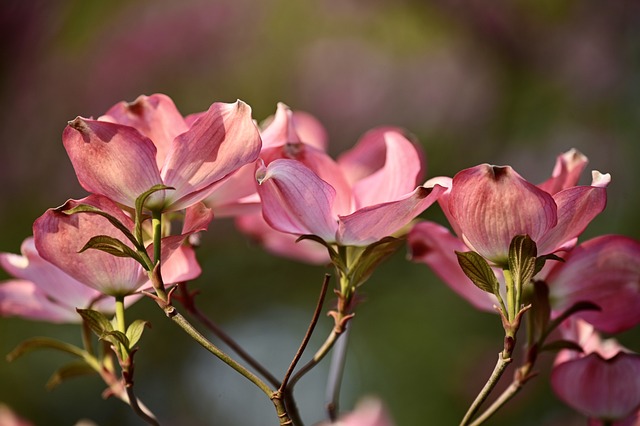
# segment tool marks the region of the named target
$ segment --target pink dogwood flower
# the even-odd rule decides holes
[[[640,406],[640,355],[632,353],[613,339],[602,339],[590,324],[578,319],[570,322],[562,328],[564,336],[577,342],[583,349],[582,353],[565,350],[558,354],[551,376],[551,386],[557,396],[569,406],[592,419],[591,424],[597,424],[598,420],[619,425],[626,424],[633,424]]]
[[[498,167],[483,165],[464,170],[453,178],[441,177],[430,179],[426,185],[439,184],[448,188],[440,197],[438,201],[457,237],[446,228],[433,222],[424,222],[416,224],[409,233],[408,239],[411,255],[414,260],[425,263],[456,292],[478,308],[493,312],[494,297],[474,286],[461,270],[455,252],[474,250],[500,266],[504,264],[511,239],[518,234],[527,234],[537,243],[538,256],[572,248],[575,244],[578,236],[595,216],[603,210],[606,202],[606,187],[610,180],[609,176],[594,171],[592,186],[576,186],[580,173],[586,165],[586,157],[573,149],[559,156],[551,178],[537,186],[528,183],[509,167]],[[495,269],[497,280],[503,280],[499,267]]]
[[[274,229],[296,235],[312,234],[322,239],[327,243],[348,246],[366,246],[398,231],[434,202],[445,189],[437,185],[433,188],[415,187],[423,172],[421,157],[417,149],[402,133],[395,129],[384,128],[372,131],[365,135],[352,150],[340,157],[336,163],[310,149],[308,160],[310,167],[297,160],[279,158],[259,167],[256,173],[264,218]]]
[[[68,215],[63,212],[81,204],[94,206],[116,218],[129,229],[133,229],[133,221],[108,198],[96,195],[92,195],[81,200],[69,200],[62,208],[50,209],[37,219],[33,226],[35,245],[40,255],[78,281],[104,294],[112,296],[125,296],[133,293],[140,288],[146,286],[149,280],[148,274],[137,261],[129,257],[120,257],[94,249],[79,252],[92,237],[102,235],[118,239],[134,250],[133,244],[105,218],[96,214],[84,213]],[[198,213],[199,217],[190,219],[189,229],[180,236],[165,237],[162,242],[163,265],[169,264],[169,260],[185,238],[191,233],[205,229],[212,216],[205,211]],[[200,269],[190,256],[182,258],[190,268],[171,278],[168,274],[172,269],[163,267],[163,279],[166,285],[176,279],[182,281],[199,275]]]
[[[63,142],[81,185],[89,192],[105,196],[116,202],[129,207],[134,207],[136,198],[154,186],[162,184],[175,189],[154,193],[147,202],[147,208],[162,211],[176,211],[187,207],[207,197],[217,183],[245,164],[253,162],[257,158],[261,145],[259,133],[251,118],[251,108],[240,100],[233,104],[215,103],[207,111],[187,120],[180,114],[169,97],[159,94],[149,96],[141,96],[133,103],[120,102],[97,120],[78,117],[69,123],[63,133]]]
[[[369,398],[358,403],[353,411],[342,416],[336,422],[330,423],[322,423],[317,426],[394,426],[394,423],[382,402],[379,399]]]

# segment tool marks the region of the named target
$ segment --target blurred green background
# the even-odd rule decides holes
[[[401,125],[415,134],[426,150],[429,176],[448,175],[478,163],[510,164],[533,183],[547,179],[557,155],[575,146],[592,160],[588,168],[612,173],[607,210],[590,225],[583,239],[607,232],[640,237],[638,184],[640,180],[640,3],[635,1],[461,0],[384,1],[184,0],[87,1],[3,0],[0,4],[0,95],[2,110],[0,117],[0,251],[18,252],[21,241],[31,233],[31,223],[47,208],[84,196],[61,144],[61,133],[67,121],[79,116],[99,116],[116,102],[158,92],[169,94],[183,114],[204,110],[214,101],[244,100],[252,106],[255,119],[261,120],[274,113],[278,100],[317,116],[327,128],[333,155],[351,147],[363,132],[380,124]],[[342,396],[342,409],[349,409],[365,394],[383,398],[398,425],[456,425],[492,368],[502,337],[497,316],[478,312],[458,298],[423,265],[408,263],[403,251],[384,264],[362,290],[367,300],[359,307],[353,330]],[[278,375],[282,376],[308,324],[325,270],[270,256],[234,230],[231,222],[219,221],[205,234],[199,256],[205,273],[191,287],[201,289],[201,307]],[[154,324],[141,341],[136,370],[137,393],[167,425],[275,425],[271,403],[254,387],[187,339],[149,300],[132,306],[128,318],[148,318]],[[0,322],[0,400],[37,425],[70,425],[87,418],[101,425],[140,425],[124,404],[99,397],[104,387],[96,377],[73,379],[50,392],[43,387],[50,374],[69,358],[53,352],[33,353],[10,364],[3,357],[21,341],[32,336],[51,336],[81,344],[78,326],[57,326],[3,317]],[[580,425],[586,422],[557,401],[548,387],[549,355],[539,364],[540,373],[490,425]],[[307,425],[322,420],[326,364],[297,385],[298,402]],[[332,322],[323,316],[308,353],[313,353],[329,331]],[[627,346],[640,351],[637,332],[621,336]],[[423,216],[442,221],[436,207]]]

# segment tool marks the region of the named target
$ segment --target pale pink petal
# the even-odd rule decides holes
[[[105,218],[95,214],[84,213],[69,215],[61,212],[82,204],[90,204],[116,217],[127,226],[132,227],[131,220],[112,202],[106,198],[93,195],[81,200],[70,200],[63,206],[57,209],[50,209],[34,223],[34,236],[36,248],[42,257],[79,281],[107,295],[118,296],[130,294],[147,281],[147,275],[138,262],[130,258],[118,257],[93,249],[78,253],[93,236],[104,235],[117,238],[132,247],[130,242]]]
[[[326,131],[322,124],[312,115],[303,111],[293,111],[293,124],[301,142],[314,147],[325,152],[328,144],[328,136]]]
[[[233,104],[214,103],[205,115],[196,120],[188,131],[176,137],[161,172],[165,184],[176,189],[166,193],[171,200],[168,209],[178,210],[203,199],[209,195],[212,185],[240,167],[256,160],[261,148],[261,140],[257,129],[252,120],[250,106],[240,101]]]
[[[135,206],[135,199],[154,185],[162,183],[156,162],[156,148],[150,140],[131,127],[100,121],[85,119],[79,117],[69,123],[63,133],[63,142],[79,181],[83,188],[92,193],[103,195],[117,202],[130,207]]]
[[[311,264],[321,265],[328,264],[330,261],[327,248],[315,241],[309,240],[296,241],[298,237],[290,234],[281,232],[276,230],[267,224],[261,214],[251,214],[237,217],[235,223],[239,230],[243,233],[248,235],[262,246],[269,252],[273,254]]]
[[[555,251],[562,247],[566,247],[566,243],[578,237],[595,217],[604,210],[606,203],[606,192],[605,188],[588,186],[576,186],[557,192],[553,197],[557,207],[557,214],[558,220],[557,225],[550,230],[541,238],[537,241],[538,255],[547,254]]]
[[[338,241],[341,245],[350,246],[366,246],[398,231],[405,226],[418,215],[436,201],[438,197],[445,189],[437,185],[432,188],[417,187],[413,192],[398,200],[363,208],[348,216],[340,216],[339,233]]]
[[[484,164],[460,172],[454,177],[449,201],[449,210],[462,232],[461,236],[469,246],[486,258],[498,264],[506,262],[510,242],[516,235],[527,234],[536,242],[557,223],[557,208],[552,196],[526,181],[509,166],[500,167]]]
[[[494,312],[493,306],[497,304],[495,296],[481,290],[472,283],[462,270],[458,262],[455,251],[464,252],[469,250],[460,240],[451,234],[447,228],[433,222],[422,222],[415,225],[408,235],[408,243],[411,260],[424,263],[455,292],[477,308],[485,311]]]
[[[152,141],[157,148],[156,161],[158,170],[161,168],[174,138],[188,130],[188,126],[173,102],[168,96],[161,94],[155,94],[151,96],[140,95],[133,103],[121,102],[112,107],[100,120],[107,120],[133,127]]]
[[[588,158],[574,148],[557,157],[555,166],[552,173],[552,177],[543,183],[538,185],[539,188],[553,195],[560,191],[577,185],[581,174],[588,162]]]
[[[98,291],[81,283],[64,272],[56,266],[43,259],[36,250],[33,238],[29,236],[22,244],[21,249],[22,255],[7,253],[0,253],[0,265],[7,273],[16,278],[33,282],[46,297],[56,300],[73,311],[75,307],[87,307],[102,294]]]
[[[353,208],[351,187],[343,173],[341,167],[325,152],[311,146],[300,143],[288,143],[283,145],[264,150],[261,154],[261,158],[267,166],[276,159],[290,159],[295,160],[303,164],[313,172],[321,179],[333,187],[336,192],[336,196],[333,205],[333,214],[336,216],[342,214],[348,214],[352,212]]]
[[[580,301],[590,301],[601,307],[601,311],[582,312],[576,315],[592,324],[601,331],[612,333],[623,331],[640,323],[640,250],[640,242],[624,236],[607,235],[595,238],[583,243],[570,252],[564,263],[558,263],[550,273],[546,280],[549,285],[552,308],[557,311],[561,311]]]
[[[195,232],[206,231],[210,223],[214,216],[213,210],[207,207],[204,203],[200,202],[193,205],[186,209],[182,232],[181,233],[186,236]]]
[[[277,110],[273,118],[264,129],[260,132],[263,145],[262,144],[263,149],[281,146],[288,143],[297,143],[301,142],[296,129],[293,118],[293,113],[287,105],[281,102],[277,103]]]
[[[371,131],[364,136],[353,149],[342,155],[338,161],[348,180],[352,183],[356,209],[381,203],[396,200],[413,190],[419,183],[423,172],[422,159],[418,150],[399,130],[384,128]]]
[[[431,178],[425,182],[424,186],[428,188],[435,186],[437,184],[447,189],[443,192],[438,199],[438,204],[452,228],[455,234],[460,237],[462,236],[462,232],[455,218],[451,214],[449,207],[449,201],[453,178],[442,176]]]
[[[259,184],[258,191],[262,201],[262,209],[264,218],[271,226],[280,231],[298,235],[311,234],[318,236],[328,242],[335,242],[337,227],[337,219],[332,212],[333,205],[336,194],[336,190],[297,160],[278,159],[272,162],[267,167],[261,166],[255,174]]]
[[[596,331],[592,324],[574,316],[563,322],[559,328],[563,339],[577,343],[582,348],[583,352],[579,352],[574,350],[561,350],[554,360],[554,365],[583,357],[592,353],[596,353],[605,359],[611,358],[620,352],[626,352],[631,353],[631,351],[620,344],[616,339],[612,338],[603,339],[598,331]]]
[[[394,426],[394,423],[384,405],[380,400],[373,398],[367,398],[357,404],[357,405],[353,411],[342,416],[335,423],[322,423],[320,426]]]
[[[593,171],[592,172],[592,182],[591,186],[605,188],[608,186],[611,181],[611,176],[609,173],[603,174],[596,170],[595,170]]]
[[[640,407],[640,355],[621,352],[612,358],[605,359],[594,353],[579,359],[566,362],[554,367],[551,377],[551,386],[560,399],[577,411],[589,417],[605,420],[623,420]]]
[[[242,214],[254,213],[260,211],[260,201],[257,191],[257,184],[255,178],[256,163],[250,163],[242,167],[215,186],[210,195],[204,200],[205,204],[213,209],[214,213],[217,218],[234,216]]]
[[[161,271],[163,279],[165,285],[184,282],[192,280],[200,276],[202,270],[196,258],[195,253],[192,247],[183,245],[174,250],[167,260],[163,262]]]
[[[0,316],[6,317],[13,316],[17,316],[26,319],[43,321],[55,323],[76,323],[80,322],[81,318],[74,310],[55,303],[37,286],[32,282],[24,280],[11,280],[0,284]]]

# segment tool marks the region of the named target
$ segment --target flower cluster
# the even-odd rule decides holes
[[[54,322],[81,322],[85,336],[83,348],[50,339],[27,340],[9,355],[12,359],[40,346],[71,352],[104,380],[111,394],[126,402],[146,423],[159,424],[155,416],[133,392],[134,357],[146,320],[125,321],[125,308],[145,295],[197,342],[260,388],[272,400],[281,425],[302,424],[293,397],[294,384],[335,346],[334,362],[344,362],[346,330],[356,311],[358,290],[380,264],[407,242],[413,260],[426,264],[461,296],[480,309],[499,312],[506,339],[490,384],[497,381],[514,354],[521,321],[528,321],[524,361],[514,377],[514,393],[535,374],[531,371],[540,352],[559,352],[551,376],[552,387],[563,401],[591,418],[608,424],[636,417],[640,401],[640,356],[609,340],[601,340],[597,332],[619,333],[640,323],[640,242],[625,236],[606,235],[578,244],[578,237],[605,206],[610,175],[594,171],[591,185],[577,185],[588,159],[573,149],[559,156],[550,180],[534,186],[510,167],[484,164],[458,172],[453,178],[437,177],[425,181],[425,156],[409,134],[395,127],[378,127],[364,134],[353,148],[334,159],[327,153],[327,133],[314,117],[279,104],[273,118],[258,128],[246,103],[215,103],[206,111],[184,117],[166,95],[139,96],[133,103],[120,102],[97,119],[77,117],[63,130],[63,143],[81,185],[91,195],[46,211],[33,225],[33,235],[23,242],[21,255],[0,253],[0,265],[15,278],[0,284],[0,315]],[[296,365],[310,338],[329,282],[326,278],[314,321],[283,379],[277,379],[225,335],[233,350],[250,369],[218,349],[179,313],[175,300],[200,319],[204,318],[186,284],[202,272],[188,238],[206,229],[213,217],[233,217],[238,229],[261,243],[269,252],[316,264],[332,264],[337,278],[335,308],[329,312],[336,325],[308,364],[296,370]],[[350,415],[338,417],[336,391],[328,415],[335,423],[365,426],[393,424],[379,402],[367,403]],[[415,219],[437,201],[454,232],[439,224]],[[469,425],[493,386],[487,386],[461,422]],[[88,332],[109,343],[107,353],[97,354]],[[492,406],[475,420],[478,425],[500,406]],[[222,333],[205,318],[202,324]]]

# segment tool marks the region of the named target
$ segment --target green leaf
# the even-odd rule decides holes
[[[156,192],[163,190],[172,190],[176,189],[162,184],[158,184],[153,186],[149,189],[136,198],[135,203],[135,214],[134,219],[135,223],[134,228],[138,239],[142,244],[142,224],[146,217],[143,212],[144,210],[144,206],[149,196]]]
[[[46,383],[46,389],[51,390],[59,385],[64,381],[71,378],[98,373],[85,361],[78,361],[72,362],[56,370]]]
[[[141,246],[135,238],[129,229],[118,219],[108,213],[103,211],[97,207],[85,204],[81,204],[69,210],[62,211],[64,214],[71,215],[79,213],[90,213],[97,214],[109,220],[109,222],[122,232],[137,248],[144,250],[144,246]]]
[[[126,331],[126,336],[129,341],[130,347],[133,347],[139,340],[143,332],[145,327],[149,327],[151,326],[148,321],[140,320],[134,320],[129,326]]]
[[[308,235],[303,235],[297,238],[296,242],[304,240],[311,240],[316,242],[326,247],[329,253],[332,263],[340,270],[346,273],[348,270],[347,266],[344,263],[338,252],[329,244],[321,238],[315,235],[307,234]]]
[[[535,263],[535,267],[534,276],[538,274],[541,271],[545,264],[547,260],[552,260],[557,261],[564,262],[564,259],[563,259],[558,256],[554,254],[548,254],[546,255],[540,256],[536,258]]]
[[[367,246],[352,267],[350,274],[351,283],[355,288],[366,282],[379,264],[390,257],[393,254],[404,244],[404,239],[397,238],[389,236]]]
[[[537,248],[535,242],[527,235],[518,235],[513,238],[509,247],[508,266],[517,287],[520,288],[523,284],[527,283],[533,278],[536,268],[536,264]]]
[[[460,266],[465,274],[477,287],[486,292],[499,296],[499,283],[492,269],[484,258],[475,252],[461,252],[455,251]]]
[[[89,249],[96,249],[118,257],[128,257],[133,259],[140,263],[147,271],[147,266],[144,260],[140,254],[121,241],[113,237],[103,235],[99,235],[91,238],[78,253],[81,253]]]
[[[25,354],[41,349],[52,349],[68,353],[81,358],[85,356],[86,352],[82,349],[70,344],[58,340],[45,337],[37,337],[35,338],[29,339],[22,342],[6,356],[7,361],[11,362]]]
[[[578,344],[572,341],[564,340],[558,340],[545,345],[540,349],[540,352],[546,351],[555,352],[566,349],[570,350],[574,350],[579,352],[583,352],[583,348]]]
[[[101,312],[89,309],[83,309],[77,308],[76,311],[80,314],[84,321],[99,338],[101,338],[107,333],[113,331],[113,327],[112,324],[106,316]]]
[[[129,340],[125,334],[120,331],[116,330],[108,331],[101,336],[100,335],[100,339],[108,341],[117,347],[121,345],[128,351],[130,348],[129,344]]]

